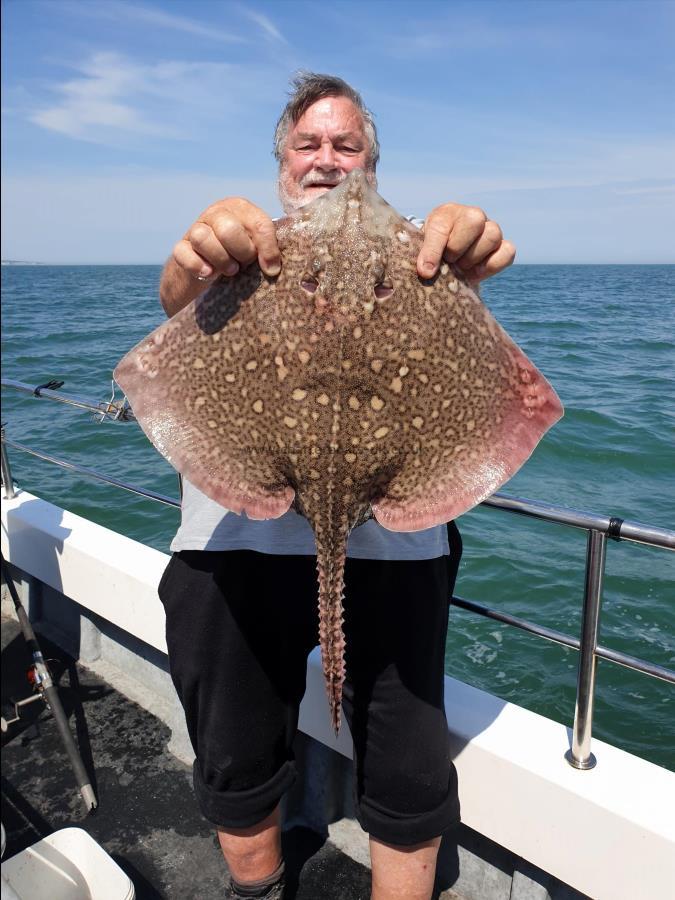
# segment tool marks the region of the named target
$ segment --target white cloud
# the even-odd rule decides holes
[[[266,36],[274,40],[287,45],[288,41],[274,24],[269,17],[261,13],[240,5],[238,8],[243,15],[247,17],[258,25]]]
[[[36,125],[85,141],[114,144],[131,135],[166,137],[178,140],[197,140],[196,127],[201,119],[213,120],[215,116],[245,108],[248,103],[268,98],[271,73],[262,66],[241,66],[227,63],[170,61],[154,63],[137,63],[117,53],[97,53],[75,66],[78,76],[50,87],[59,99],[51,105],[38,104],[28,117]],[[237,93],[230,90],[232,84],[238,84]]]
[[[414,153],[395,151],[390,155],[385,147],[382,173],[389,173],[388,183],[394,183],[406,198],[419,195],[419,186],[436,185],[436,196],[469,196],[485,192],[548,191],[571,189],[611,188],[614,192],[620,191],[660,193],[675,182],[675,139],[669,136],[648,138],[634,135],[563,135],[556,131],[534,134],[523,132],[497,143],[489,154],[474,156],[471,150],[473,141],[480,149],[481,141],[473,137],[478,128],[473,128],[465,141],[461,136],[454,141],[439,133],[434,150],[423,149]],[[488,144],[489,131],[485,130],[483,143]],[[447,143],[449,149],[445,154],[441,149]]]
[[[31,120],[42,127],[65,134],[70,137],[96,141],[101,138],[98,128],[112,128],[136,133],[161,135],[171,133],[158,126],[154,126],[144,121],[132,108],[119,104],[81,100],[76,103],[66,104],[37,112]]]
[[[36,125],[65,134],[72,138],[106,143],[110,138],[109,130],[128,133],[181,136],[176,130],[153,121],[138,108],[140,96],[149,93],[156,93],[163,83],[166,91],[166,80],[160,67],[135,65],[114,53],[99,53],[81,66],[81,77],[64,82],[52,89],[62,98],[55,104],[37,110],[28,117]],[[135,98],[135,107],[130,101]]]
[[[134,22],[141,25],[150,25],[156,28],[164,28],[181,32],[212,40],[229,43],[241,43],[246,41],[243,37],[207,24],[200,23],[193,17],[180,16],[151,6],[146,6],[132,2],[118,2],[118,0],[105,0],[105,2],[70,2],[66,0],[59,5],[62,12],[74,14],[79,17],[85,15],[94,18],[111,20],[121,22]]]
[[[639,195],[648,194],[656,194],[661,195],[675,192],[675,184],[663,184],[659,185],[652,185],[628,188],[615,188],[614,193],[621,196]]]
[[[569,46],[570,32],[561,26],[554,29],[546,24],[495,21],[494,16],[471,13],[463,14],[449,4],[444,9],[439,7],[433,19],[410,18],[399,32],[387,32],[387,23],[379,37],[382,45],[393,56],[399,58],[413,58],[443,51],[457,55],[474,54],[477,49],[506,50],[530,45],[542,50]],[[576,32],[574,36],[577,42],[581,39]]]

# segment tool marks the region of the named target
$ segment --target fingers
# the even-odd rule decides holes
[[[269,276],[277,275],[281,267],[281,261],[274,224],[267,214],[243,198],[230,198],[216,203],[209,207],[190,228],[174,249],[174,260],[193,277],[205,279],[217,274],[234,275],[243,267],[258,259],[261,269]]]
[[[465,272],[471,281],[477,282],[496,274],[511,265],[515,258],[515,247],[509,241],[504,241],[501,229],[497,223],[488,219],[485,213],[477,207],[470,207],[451,203],[437,207],[427,218],[424,228],[424,242],[417,261],[417,269],[421,277],[428,278],[434,275],[442,259],[455,264]]]
[[[194,251],[207,260],[217,271],[227,275],[233,275],[242,267],[254,261],[257,255],[255,246],[242,224],[231,214],[224,212],[210,217],[210,221],[198,220],[189,231],[187,237]]]
[[[500,227],[494,221],[488,220],[484,223],[483,232],[459,258],[449,259],[447,254],[444,255],[447,262],[455,262],[461,268],[467,270],[479,264],[497,249],[502,244],[502,232]]]
[[[469,281],[476,283],[499,273],[512,264],[516,255],[516,247],[508,241],[502,241],[499,247],[481,262],[469,269],[464,271]]]
[[[260,265],[263,271],[270,276],[278,275],[281,269],[281,258],[276,236],[276,229],[273,222],[266,214],[254,207],[255,212],[246,220],[246,226],[257,249]]]
[[[173,258],[179,267],[184,270],[194,278],[201,280],[207,280],[215,274],[213,266],[205,259],[195,252],[188,240],[183,239],[174,246],[173,253]]]
[[[423,246],[418,257],[417,265],[418,273],[426,279],[434,275],[443,257],[450,262],[455,262],[477,241],[484,230],[487,218],[483,211],[475,207],[469,207],[456,204],[446,204],[435,209],[425,221]]]
[[[201,219],[211,226],[221,244],[231,257],[235,259],[243,266],[249,264],[257,257],[262,270],[268,275],[272,276],[279,273],[281,266],[281,259],[276,237],[276,229],[270,217],[261,209],[243,198],[230,198],[210,207]]]

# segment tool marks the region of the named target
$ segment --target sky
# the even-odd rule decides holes
[[[537,2],[334,0],[330,3],[260,0],[2,0],[2,259],[57,263],[162,263],[203,208],[223,196],[244,196],[275,216],[280,213],[271,138],[294,72],[301,69],[340,75],[356,87],[374,114],[383,150],[378,172],[380,194],[403,213],[423,217],[437,205],[451,201],[480,206],[516,246],[520,263],[674,263],[675,255],[675,3],[658,0],[541,0]]]

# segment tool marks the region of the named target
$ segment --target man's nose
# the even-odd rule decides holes
[[[335,168],[335,151],[331,143],[322,143],[319,148],[315,160],[315,164],[317,168],[327,169],[331,169]]]

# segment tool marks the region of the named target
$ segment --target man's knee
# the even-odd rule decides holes
[[[280,809],[278,804],[273,811],[259,822],[245,828],[217,828],[218,840],[231,872],[239,880],[250,881],[266,877],[276,870],[281,862],[281,850]]]
[[[403,847],[413,847],[432,840],[460,821],[460,812],[456,769],[450,760],[446,759],[442,765],[432,770],[410,766],[399,769],[389,769],[388,776],[357,785],[356,810],[357,817],[364,830],[380,841]]]
[[[454,785],[452,762],[445,758],[433,767],[419,766],[390,766],[386,773],[368,779],[364,794],[368,801],[401,816],[422,814],[442,804]]]

